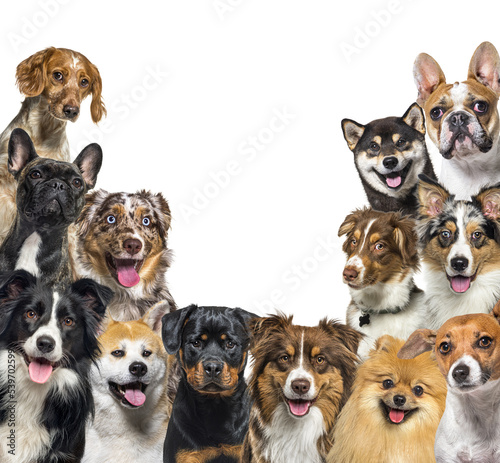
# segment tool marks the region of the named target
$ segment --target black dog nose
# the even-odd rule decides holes
[[[43,353],[49,353],[53,351],[55,347],[56,342],[55,341],[52,337],[48,336],[40,336],[42,337],[38,338],[36,344],[39,351]]]
[[[383,159],[383,165],[388,169],[394,169],[398,164],[398,159],[394,156],[388,156]]]
[[[63,111],[66,117],[70,119],[72,119],[76,117],[79,113],[79,108],[76,106],[66,105],[63,107]]]
[[[55,180],[51,182],[51,187],[56,190],[64,190],[66,187],[66,185],[62,182]]]
[[[395,395],[393,398],[393,401],[396,406],[399,407],[403,406],[406,402],[406,398],[403,396],[399,395]]]
[[[141,251],[142,247],[142,243],[139,240],[135,239],[128,239],[123,242],[123,246],[127,253],[133,256],[134,255]]]
[[[450,116],[450,124],[456,127],[460,127],[468,122],[468,116],[464,113],[460,112],[454,114]]]
[[[204,370],[207,376],[214,378],[218,376],[222,373],[223,367],[223,363],[219,362],[210,361],[208,362],[204,362],[203,365]]]
[[[458,257],[451,259],[451,263],[450,261],[451,266],[455,271],[460,272],[464,271],[468,266],[469,263],[467,258],[463,257]]]
[[[140,362],[135,362],[130,365],[129,368],[130,373],[135,376],[140,377],[144,376],[147,372],[147,367],[144,363]]]
[[[303,379],[300,379],[292,381],[291,385],[293,392],[294,392],[298,394],[305,394],[309,391],[310,387],[310,382],[307,380]]]
[[[456,367],[455,367],[452,373],[452,377],[454,378],[457,383],[462,383],[466,380],[470,373],[470,370],[468,366],[463,364],[460,364]]]

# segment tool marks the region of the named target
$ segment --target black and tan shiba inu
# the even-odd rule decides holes
[[[343,133],[349,147],[354,154],[354,161],[364,188],[369,202],[373,209],[386,212],[397,211],[416,216],[417,206],[415,192],[419,174],[424,173],[429,177],[435,179],[435,175],[425,143],[425,128],[423,111],[415,102],[408,109],[402,117],[389,117],[372,121],[365,126],[347,118],[342,120]]]

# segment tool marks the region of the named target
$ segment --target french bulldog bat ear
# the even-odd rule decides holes
[[[171,308],[168,301],[160,301],[151,307],[142,318],[141,321],[146,324],[154,331],[161,336],[162,321],[163,315],[170,313]]]
[[[475,196],[474,195],[473,200],[477,200],[481,204],[481,208],[484,215],[490,219],[495,221],[500,218],[500,185],[495,185],[495,186],[486,188],[481,191]]]
[[[162,339],[166,350],[168,354],[176,354],[179,350],[181,346],[183,329],[189,317],[199,306],[193,304],[182,309],[166,314],[162,318]]]
[[[435,344],[436,338],[436,331],[428,329],[419,329],[411,334],[406,342],[399,351],[397,355],[399,359],[411,359],[427,351],[433,350]]]
[[[471,59],[468,71],[468,78],[476,80],[482,84],[489,87],[499,95],[500,95],[500,60],[499,55],[495,47],[489,42],[482,42],[475,51]]]
[[[79,169],[86,184],[88,189],[94,188],[102,163],[102,149],[97,143],[93,143],[84,148],[74,161],[74,163]]]
[[[341,123],[344,136],[350,150],[353,151],[356,147],[365,130],[365,126],[362,125],[352,120],[347,119],[343,119]]]
[[[71,286],[72,291],[79,295],[81,301],[86,309],[95,313],[98,317],[98,319],[102,318],[105,314],[107,306],[111,301],[113,297],[113,291],[107,287],[102,285],[91,279],[80,279],[73,283]]]
[[[418,92],[417,102],[422,108],[433,91],[441,84],[446,82],[445,76],[440,66],[432,57],[425,53],[420,53],[415,60],[413,71],[415,84],[416,84]]]
[[[413,103],[407,110],[402,117],[403,122],[421,133],[425,135],[426,131],[424,114],[422,109],[417,103]]]
[[[440,214],[443,210],[444,204],[449,197],[451,196],[449,192],[438,183],[423,174],[420,173],[417,193],[419,204],[419,211],[421,216],[428,217],[434,217]]]
[[[28,134],[23,129],[17,128],[12,131],[8,145],[8,171],[16,178],[28,163],[39,157],[36,152],[32,141]]]

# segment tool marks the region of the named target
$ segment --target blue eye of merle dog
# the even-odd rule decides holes
[[[116,221],[116,220],[115,216],[111,215],[110,214],[107,218],[107,222],[110,224],[114,224]]]
[[[148,217],[144,217],[142,221],[143,225],[145,226],[149,226],[151,222],[150,223],[150,219]]]

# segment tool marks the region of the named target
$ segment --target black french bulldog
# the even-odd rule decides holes
[[[248,428],[250,400],[243,375],[248,355],[249,339],[248,321],[257,316],[239,308],[215,307],[200,307],[192,305],[163,316],[162,338],[168,354],[175,354],[181,369],[181,377],[174,402],[164,445],[163,463],[177,463],[181,461],[193,461],[238,463],[242,444]]]
[[[24,130],[17,128],[12,132],[8,147],[8,170],[15,178],[18,184],[16,199],[17,209],[16,219],[0,249],[0,271],[26,270],[38,277],[42,282],[51,286],[63,286],[73,280],[69,261],[68,240],[68,228],[78,217],[85,203],[85,192],[94,187],[102,162],[102,150],[98,144],[91,144],[84,148],[73,163],[65,162],[39,157],[29,136]]]

